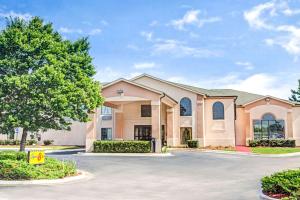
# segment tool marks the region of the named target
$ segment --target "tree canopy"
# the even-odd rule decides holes
[[[300,80],[298,80],[298,86],[297,90],[291,90],[292,94],[290,98],[289,98],[291,101],[300,102]]]
[[[16,127],[21,127],[27,133],[27,131],[31,132],[46,131],[47,129],[66,130],[70,130],[70,126],[73,121],[87,122],[89,118],[88,114],[100,105],[103,101],[100,92],[100,84],[92,78],[96,72],[92,62],[92,58],[89,54],[89,50],[90,46],[87,38],[82,38],[75,41],[71,41],[64,39],[58,32],[54,30],[51,23],[44,23],[42,19],[35,17],[28,21],[17,18],[13,18],[7,19],[7,26],[0,34],[0,132],[6,133]]]

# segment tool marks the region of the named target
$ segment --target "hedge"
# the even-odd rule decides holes
[[[190,148],[198,148],[198,141],[196,140],[187,140],[187,146]]]
[[[270,176],[263,177],[261,181],[263,193],[268,194],[266,195],[277,194],[284,194],[295,198],[296,199],[300,199],[300,169],[295,169],[297,170],[289,170],[281,172],[278,172]]]
[[[256,147],[260,146],[265,147],[295,147],[296,145],[295,140],[285,139],[269,139],[271,140],[266,139],[263,139],[259,140],[249,140],[249,146],[252,147]]]
[[[41,165],[32,165],[27,162],[27,154],[23,152],[4,151],[0,153],[0,180],[27,180],[50,179],[55,179],[62,178],[68,176],[76,175],[76,165],[72,162],[65,162],[52,158],[45,157],[45,163]]]
[[[0,140],[0,145],[20,145],[20,140]],[[32,145],[37,144],[37,141],[35,140],[27,140],[26,143],[26,145]]]
[[[147,153],[151,152],[151,148],[150,141],[115,141],[99,140],[94,142],[94,152],[97,153]]]

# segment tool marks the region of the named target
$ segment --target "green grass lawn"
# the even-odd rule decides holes
[[[83,147],[77,146],[64,146],[54,145],[56,146],[52,145],[47,146],[41,145],[30,145],[26,146],[26,149],[35,149],[52,150],[59,150],[76,149],[81,148]],[[4,148],[19,148],[19,145],[1,145],[0,148],[0,150]]]
[[[252,153],[265,154],[284,154],[291,153],[300,152],[300,148],[296,147],[297,148],[285,147],[251,147],[251,149]]]

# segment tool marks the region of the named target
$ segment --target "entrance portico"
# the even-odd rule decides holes
[[[174,125],[173,120],[173,112],[166,112],[171,109],[178,103],[163,93],[129,81],[122,78],[103,87],[102,93],[105,98],[105,102],[104,105],[113,108],[113,123],[112,131],[114,140],[146,140],[144,139],[154,138],[156,142],[156,152],[161,152],[162,139],[169,137],[173,135],[173,127],[169,127]],[[90,125],[89,130],[91,133],[87,135],[87,140],[89,144],[87,142],[87,151],[91,151],[92,144],[96,139],[96,134],[91,132],[95,131],[95,125],[92,125],[98,122],[94,120]]]

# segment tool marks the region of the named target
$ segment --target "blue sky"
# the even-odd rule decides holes
[[[87,35],[91,43],[91,54],[98,72],[95,78],[103,82],[110,81],[120,77],[130,78],[143,73],[148,73],[161,78],[206,88],[229,88],[270,95],[286,98],[290,95],[290,89],[297,87],[297,79],[300,79],[300,0],[269,0],[265,1],[251,0],[224,0],[220,1],[190,0],[154,0],[100,0],[40,0],[24,1],[14,0],[6,1],[0,0],[0,24],[3,29],[6,16],[17,16],[27,19],[33,16],[39,16],[48,22],[52,22],[54,26],[65,38],[73,40]]]

